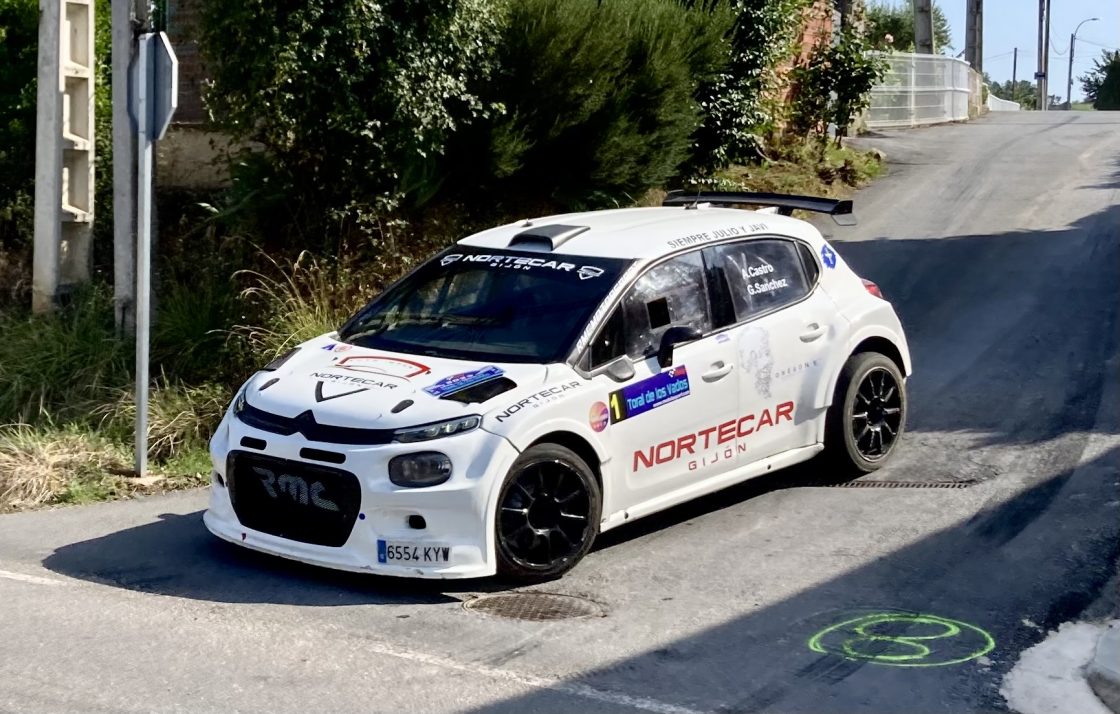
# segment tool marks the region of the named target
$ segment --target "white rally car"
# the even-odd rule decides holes
[[[463,239],[394,284],[335,332],[307,341],[258,372],[240,389],[210,444],[214,471],[206,525],[216,536],[253,549],[322,566],[390,575],[449,578],[505,575],[533,580],[566,572],[587,553],[599,532],[824,452],[829,468],[852,472],[874,471],[892,453],[904,429],[910,357],[899,319],[874,284],[857,276],[811,224],[788,216],[794,208],[850,215],[851,202],[762,194],[671,194],[663,206],[559,215],[497,227]],[[769,205],[760,212],[716,206],[734,204]]]

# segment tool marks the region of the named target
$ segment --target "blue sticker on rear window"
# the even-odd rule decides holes
[[[490,365],[483,368],[446,377],[423,389],[424,392],[436,397],[442,397],[499,377],[505,372],[497,366]]]
[[[689,395],[690,389],[686,367],[682,365],[668,370],[610,393],[609,402],[612,423],[616,423],[640,414]]]
[[[821,255],[822,261],[827,268],[831,269],[835,268],[837,261],[837,256],[834,250],[826,244],[821,249]]]

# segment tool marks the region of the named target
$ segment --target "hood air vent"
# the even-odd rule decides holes
[[[464,404],[477,403],[482,403],[516,387],[516,383],[506,377],[502,377],[495,379],[491,379],[468,388],[445,395],[440,399],[459,402]]]
[[[515,235],[507,246],[512,249],[518,247],[550,251],[555,250],[564,243],[576,236],[590,229],[586,226],[575,226],[555,224],[531,228]]]

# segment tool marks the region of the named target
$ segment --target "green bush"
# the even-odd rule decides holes
[[[735,163],[753,162],[758,159],[764,143],[763,137],[774,129],[777,110],[778,82],[777,68],[792,57],[796,37],[804,22],[804,11],[811,0],[724,0],[734,14],[734,25],[729,35],[730,61],[726,69],[701,86],[699,98],[706,119],[695,135],[693,168],[702,171]],[[688,5],[699,4],[696,0],[688,0]]]
[[[830,124],[835,125],[837,146],[841,143],[853,122],[870,103],[870,90],[885,76],[888,64],[884,57],[872,51],[867,35],[853,22],[843,28],[838,42],[833,44],[826,40],[821,42],[806,60],[793,69],[794,103],[793,125],[796,130],[823,140]]]
[[[108,290],[91,288],[74,295],[69,305],[53,314],[34,317],[18,311],[0,311],[0,386],[0,423],[27,423],[89,421],[91,407],[106,400],[107,391],[128,383],[133,354],[131,345],[120,341],[114,335],[111,300]]]
[[[12,250],[30,242],[33,228],[33,184],[35,153],[37,50],[38,42],[38,4],[36,0],[0,0],[0,250]]]
[[[450,171],[454,185],[480,191],[493,201],[567,206],[606,205],[635,196],[675,176],[689,155],[691,135],[701,123],[701,113],[694,96],[699,85],[723,70],[729,56],[725,37],[734,19],[728,9],[689,9],[672,0],[520,0],[514,3],[497,53],[499,71],[480,93],[486,101],[504,106],[506,111],[454,135]]]
[[[393,208],[404,193],[424,190],[432,161],[443,148],[448,133],[493,109],[469,90],[487,76],[501,16],[501,3],[494,0],[387,0],[377,3],[360,0],[209,0],[202,5],[201,46],[212,83],[205,95],[212,121],[236,138],[254,142],[265,149],[267,162],[246,161],[253,172],[244,176],[258,217],[273,217],[258,226],[263,231],[301,232],[302,247],[311,247],[326,228],[365,226],[360,219]]]

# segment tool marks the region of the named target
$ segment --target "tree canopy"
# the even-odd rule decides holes
[[[913,0],[906,0],[902,5],[894,5],[877,2],[870,3],[867,8],[867,25],[870,42],[877,47],[888,47],[905,52],[912,52],[915,48],[914,17]],[[937,3],[932,3],[933,17],[934,51],[942,54],[953,49],[949,23],[942,9]],[[889,34],[891,41],[886,40]]]
[[[1102,110],[1115,110],[1120,109],[1120,50],[1113,51],[1103,50],[1100,58],[1094,60],[1094,68],[1079,78],[1087,99],[1092,102],[1095,109]]]

